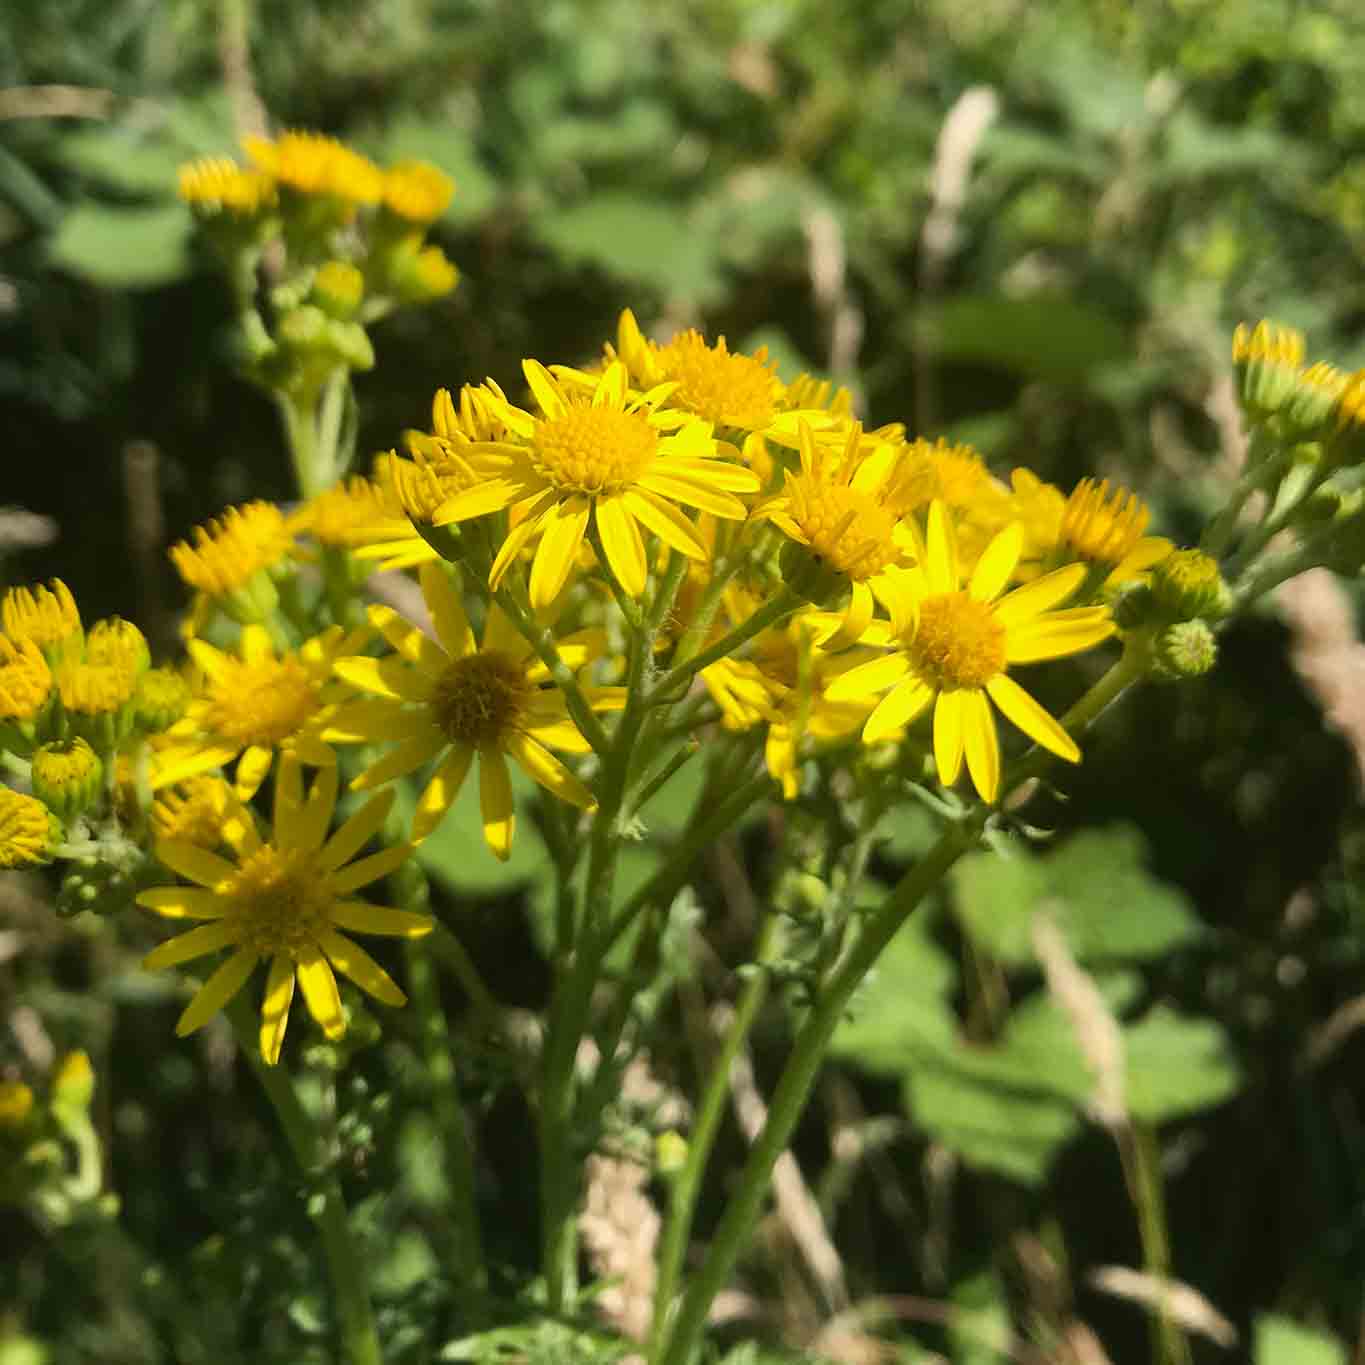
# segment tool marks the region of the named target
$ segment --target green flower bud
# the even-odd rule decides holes
[[[1263,319],[1254,329],[1249,330],[1245,324],[1238,324],[1233,337],[1233,362],[1238,378],[1242,402],[1253,420],[1258,420],[1279,410],[1293,392],[1302,366],[1305,344],[1302,333]]]
[[[99,757],[83,737],[49,742],[36,750],[32,758],[31,781],[34,795],[64,822],[68,823],[85,813],[101,796],[104,768]]]
[[[1218,616],[1224,613],[1230,603],[1230,595],[1221,575],[1217,561],[1197,549],[1175,551],[1154,567],[1150,576],[1153,602],[1157,612],[1168,620],[1187,621],[1200,616]]]
[[[66,1054],[58,1066],[52,1080],[51,1101],[53,1108],[77,1113],[87,1111],[93,1099],[95,1084],[94,1072],[88,1056],[82,1049]]]
[[[1350,376],[1340,391],[1333,409],[1334,429],[1326,439],[1329,458],[1335,465],[1356,465],[1365,460],[1365,370],[1358,370]]]
[[[1176,623],[1161,633],[1156,641],[1155,656],[1158,677],[1170,681],[1201,676],[1211,670],[1216,662],[1218,653],[1216,638],[1208,624],[1204,620],[1193,619]]]
[[[352,318],[362,302],[364,293],[364,276],[356,266],[348,262],[333,260],[320,267],[312,282],[311,301],[334,319],[345,321]]]
[[[1282,415],[1291,438],[1301,440],[1314,439],[1322,434],[1332,418],[1337,402],[1348,382],[1348,375],[1327,362],[1318,362],[1299,373],[1282,410]]]
[[[1151,586],[1138,580],[1122,585],[1112,602],[1111,612],[1116,625],[1121,631],[1131,631],[1139,629],[1151,623],[1156,612],[1156,606]]]
[[[148,670],[139,678],[135,697],[138,728],[148,734],[161,733],[168,729],[184,716],[192,696],[189,683],[173,668],[161,667]]]

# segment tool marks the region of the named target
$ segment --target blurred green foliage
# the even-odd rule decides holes
[[[979,441],[1001,473],[1020,462],[1065,485],[1088,473],[1124,478],[1153,502],[1158,528],[1178,537],[1220,498],[1229,432],[1219,400],[1232,324],[1268,312],[1311,331],[1315,354],[1365,364],[1365,14],[1353,0],[869,1],[852,9],[802,0],[394,0],[174,0],[9,0],[0,19],[0,398],[6,411],[5,500],[57,518],[60,543],[4,556],[12,580],[60,572],[92,614],[165,612],[172,579],[147,579],[125,503],[125,450],[146,441],[157,451],[168,538],[244,496],[288,496],[274,414],[222,364],[230,307],[173,191],[179,161],[233,150],[247,90],[225,79],[219,47],[248,19],[254,92],[279,126],[318,127],[383,157],[426,156],[456,176],[459,191],[437,233],[464,276],[450,300],[377,329],[378,368],[361,382],[362,450],[386,448],[423,419],[437,385],[515,376],[522,355],[567,362],[591,355],[627,302],[642,318],[769,342],[785,369],[837,370],[870,418]],[[1267,614],[1229,636],[1217,674],[1113,715],[1050,821],[1063,837],[1040,854],[1023,832],[964,865],[934,917],[896,940],[837,1038],[838,1065],[798,1144],[860,1301],[916,1293],[948,1305],[940,1323],[879,1322],[907,1362],[934,1347],[958,1362],[1004,1360],[1010,1322],[1046,1347],[1077,1314],[1125,1361],[1142,1350],[1142,1314],[1086,1284],[1091,1266],[1142,1263],[1141,1239],[1112,1142],[1090,1113],[1095,1077],[1036,961],[1033,913],[1042,902],[1122,1029],[1127,1112],[1160,1143],[1172,1271],[1228,1315],[1258,1365],[1330,1365],[1358,1335],[1365,1248],[1360,1035],[1333,1031],[1362,989],[1365,853],[1352,760],[1290,668],[1286,630]],[[199,1052],[172,1040],[176,984],[132,967],[152,933],[135,925],[116,943],[83,924],[57,925],[27,882],[4,906],[25,951],[0,965],[0,1018],[31,1009],[59,1047],[88,1047],[100,1081],[100,1123],[122,1219],[54,1231],[0,1212],[0,1362],[329,1361],[326,1309],[298,1179],[274,1154],[269,1121],[213,1032]],[[338,1165],[365,1216],[391,1361],[612,1360],[624,1347],[591,1324],[524,1324],[536,1233],[518,1055],[453,987],[461,1081],[477,1124],[501,1281],[478,1303],[440,1275],[448,1239],[419,1041],[399,1014],[374,1045],[306,1050],[317,1110],[335,1115]],[[502,1002],[537,1010],[555,935],[535,800],[526,797],[513,861],[495,864],[459,809],[422,852],[452,923]],[[722,989],[737,936],[720,889],[702,905],[679,905],[669,978]],[[705,797],[700,762],[664,790],[627,875],[644,879]],[[922,847],[912,808],[888,821],[873,869],[886,882]],[[687,1091],[694,1065],[667,999],[652,1066]],[[757,1294],[777,1298],[796,1271],[760,1250],[745,1269]],[[774,1312],[761,1345],[736,1341],[726,1365],[787,1360]],[[789,1038],[786,1011],[774,1008],[758,1041],[761,1074]],[[758,894],[769,897],[760,827],[742,835]],[[964,143],[963,99],[986,88],[991,112]],[[22,1061],[12,1024],[0,1036],[0,1068]],[[705,914],[707,955],[688,957],[689,932]],[[847,837],[857,818],[831,800],[829,826]],[[1194,1333],[1194,1360],[1230,1358]],[[843,1156],[830,1134],[848,1130],[862,1156]]]

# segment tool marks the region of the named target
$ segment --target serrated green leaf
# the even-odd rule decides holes
[[[1003,858],[987,852],[966,858],[952,874],[956,909],[970,936],[994,956],[1013,966],[1033,962],[1032,918],[1043,907],[1060,927],[1076,959],[1089,963],[1151,960],[1196,941],[1203,931],[1184,894],[1145,871],[1146,843],[1139,831],[1129,825],[1077,833],[1049,855]]]
[[[1219,1104],[1235,1093],[1240,1084],[1240,1069],[1230,1050],[1225,1031],[1214,1021],[1183,1016],[1164,1006],[1156,1006],[1137,1024],[1124,1030],[1128,1107],[1135,1117],[1155,1124]]]
[[[1254,1365],[1345,1365],[1347,1357],[1344,1347],[1333,1337],[1304,1327],[1285,1317],[1274,1315],[1263,1315],[1256,1318],[1254,1326]]]
[[[47,247],[51,263],[98,285],[110,288],[147,288],[168,284],[185,274],[189,267],[190,214],[183,205],[173,204],[151,208],[113,208],[83,203],[67,213]]]

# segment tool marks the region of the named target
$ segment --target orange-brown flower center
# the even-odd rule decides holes
[[[296,961],[305,951],[316,948],[318,941],[330,927],[333,899],[313,854],[297,850],[282,850],[267,844],[246,859],[234,876],[223,885],[220,892],[230,904],[229,917],[237,928],[241,946],[265,958],[284,952]]]

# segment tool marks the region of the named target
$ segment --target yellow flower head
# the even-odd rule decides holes
[[[318,269],[313,280],[310,298],[329,316],[343,320],[351,319],[364,298],[365,278],[363,272],[351,262],[333,259],[326,262]]]
[[[180,541],[169,550],[171,560],[187,585],[212,597],[223,597],[245,588],[257,574],[278,564],[294,547],[294,525],[275,504],[255,500],[242,506],[228,508],[221,516],[193,529],[191,541]]]
[[[1122,578],[1131,578],[1169,554],[1173,547],[1169,540],[1142,536],[1151,514],[1145,504],[1134,494],[1118,486],[1111,491],[1108,482],[1083,479],[1068,499],[1061,519],[1060,544],[1068,555],[1109,570],[1113,580],[1121,579],[1116,571],[1123,568]]]
[[[754,473],[719,458],[710,425],[679,411],[658,408],[667,390],[630,395],[624,366],[613,362],[595,382],[591,393],[568,392],[536,361],[526,360],[522,367],[540,410],[539,416],[490,398],[513,440],[475,443],[470,458],[483,480],[450,500],[433,516],[437,525],[458,522],[509,507],[520,517],[494,559],[489,584],[495,588],[522,550],[536,541],[529,594],[536,609],[547,607],[563,588],[593,520],[610,570],[626,593],[638,597],[646,586],[648,561],[641,527],[689,558],[705,560],[708,553],[693,521],[676,505],[680,503],[728,519],[743,520],[747,509],[735,494],[758,491]]]
[[[209,775],[198,775],[158,792],[150,813],[151,828],[157,839],[178,841],[214,850],[224,842],[224,829],[229,813],[237,813],[237,803],[231,789],[223,779]]]
[[[356,475],[327,489],[306,503],[297,515],[297,528],[309,533],[323,545],[343,548],[401,534],[407,529],[401,518],[395,517],[382,489],[368,478]]]
[[[32,759],[31,782],[34,795],[62,820],[68,822],[86,811],[98,798],[102,790],[103,766],[99,757],[88,743],[79,736],[68,739],[49,742],[35,751]]]
[[[347,633],[335,625],[294,650],[277,655],[264,628],[249,625],[243,629],[236,655],[226,653],[200,640],[189,641],[190,655],[206,676],[202,694],[190,706],[186,717],[168,731],[166,747],[159,753],[152,785],[158,789],[237,760],[234,789],[241,800],[248,801],[266,779],[276,751],[295,754],[301,761],[314,766],[333,766],[335,753],[318,736],[328,706],[341,690],[329,684],[334,660],[362,649],[371,634],[366,626]]]
[[[274,1065],[280,1056],[296,981],[309,1011],[330,1040],[344,1036],[346,1023],[334,972],[341,972],[382,1003],[400,1007],[406,998],[386,972],[341,930],[413,938],[427,934],[433,925],[427,917],[355,900],[352,893],[394,871],[413,851],[407,844],[355,859],[381,828],[394,798],[387,792],[370,800],[328,837],[337,799],[338,780],[335,768],[321,770],[306,793],[298,761],[291,755],[283,760],[275,789],[271,838],[263,842],[250,818],[234,820],[227,826],[234,859],[181,839],[162,839],[154,846],[158,860],[193,885],[154,888],[138,894],[138,903],[168,918],[204,922],[153,950],[143,962],[149,970],[172,966],[228,949],[230,954],[198,990],[176,1025],[181,1037],[197,1029],[233,999],[261,961],[269,963],[261,1014],[260,1049],[265,1062]]]
[[[61,840],[61,827],[56,818],[40,800],[0,786],[0,869],[13,869],[40,865],[50,861],[52,851]]]
[[[40,586],[10,588],[0,599],[0,625],[13,640],[25,636],[50,657],[78,654],[83,638],[81,618],[72,594],[60,579],[53,579],[48,587]]]
[[[687,329],[659,348],[654,358],[658,380],[676,385],[668,402],[717,426],[760,431],[773,423],[782,389],[775,362],[769,361],[766,348],[760,348],[754,356],[729,352],[724,335],[710,346],[696,329]]]
[[[114,617],[97,621],[85,639],[85,659],[89,664],[118,666],[134,674],[140,674],[150,666],[150,651],[146,639],[136,626],[122,618]]]
[[[138,724],[145,733],[159,733],[168,729],[184,716],[191,699],[191,688],[183,675],[174,668],[162,667],[147,670],[138,680],[136,698]]]
[[[31,727],[49,703],[53,687],[51,671],[38,645],[30,638],[21,636],[13,640],[0,634],[0,722]]]
[[[768,519],[793,541],[806,548],[818,562],[849,581],[851,600],[845,616],[844,643],[858,639],[872,617],[875,593],[886,570],[907,563],[914,553],[914,530],[901,522],[894,509],[896,499],[887,489],[899,477],[894,466],[861,458],[862,430],[856,422],[848,430],[842,452],[818,443],[810,426],[803,421],[799,427],[800,470],[786,472],[784,491],[753,509],[754,519]]]
[[[891,737],[932,705],[934,749],[940,781],[949,786],[958,779],[964,756],[974,785],[985,801],[995,801],[1000,781],[999,743],[990,702],[1040,745],[1068,761],[1079,762],[1080,750],[1059,724],[1008,675],[1014,665],[1062,657],[1090,648],[1114,633],[1108,610],[1100,607],[1053,610],[1079,587],[1086,574],[1084,565],[1068,566],[1006,593],[1022,550],[1023,536],[1017,523],[998,534],[988,545],[964,586],[951,515],[941,502],[930,506],[924,563],[897,575],[889,601],[895,635],[890,654],[850,669],[826,690],[828,699],[851,701],[885,692],[864,725],[863,738],[869,744]]]
[[[399,161],[384,173],[383,205],[396,216],[416,225],[424,225],[432,222],[443,214],[454,193],[454,181],[437,167],[423,160]]]
[[[482,641],[477,643],[459,598],[442,566],[428,563],[420,569],[421,586],[438,638],[434,641],[387,606],[370,607],[370,618],[398,652],[399,658],[338,660],[337,675],[372,698],[340,707],[323,734],[331,743],[393,743],[397,746],[352,783],[353,789],[369,789],[441,758],[418,803],[411,837],[420,842],[438,825],[459,792],[476,754],[480,761],[480,793],[485,839],[495,856],[508,858],[515,828],[512,792],[506,759],[510,756],[538,783],[563,800],[587,809],[595,803],[588,790],[549,750],[583,754],[591,748],[567,714],[564,695],[551,685],[548,671],[496,607],[489,610]],[[556,641],[559,656],[575,671],[601,654],[605,644],[601,631],[583,631]],[[587,688],[595,707],[620,708],[623,692],[620,688]]]
[[[73,731],[86,737],[101,748],[109,747],[128,733],[134,718],[133,702],[140,672],[123,659],[99,662],[71,661],[59,664],[54,675],[58,692],[67,723]]]
[[[302,131],[287,131],[274,140],[247,136],[244,146],[248,156],[257,168],[280,185],[301,194],[329,196],[355,204],[376,204],[384,194],[385,174],[367,158],[336,140],[320,134]]]
[[[1278,410],[1291,393],[1304,359],[1305,341],[1303,334],[1264,318],[1253,330],[1240,323],[1234,333],[1232,348],[1233,365],[1238,374],[1243,401],[1254,416],[1261,416]]]
[[[227,214],[239,218],[252,217],[275,202],[274,184],[269,176],[258,170],[243,168],[227,157],[206,157],[181,166],[178,173],[179,196],[198,213],[205,215]]]

